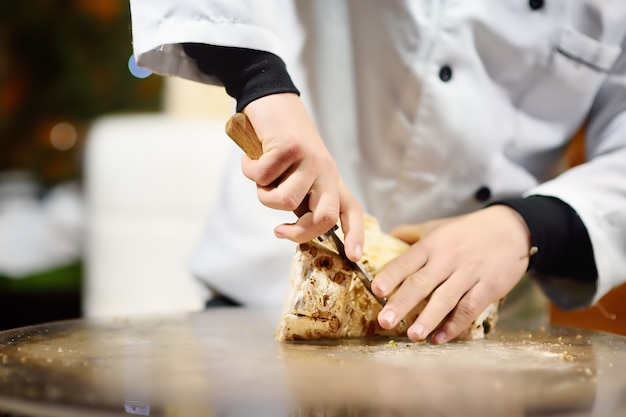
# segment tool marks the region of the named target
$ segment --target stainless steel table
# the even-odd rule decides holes
[[[484,340],[452,343],[440,346],[397,339],[360,340],[309,344],[300,343],[284,344],[276,342],[273,337],[279,318],[279,312],[224,308],[189,315],[92,321],[80,320],[53,323],[0,332],[0,415],[51,417],[148,415],[153,416],[562,416],[626,416],[626,338],[610,334],[558,327],[517,328],[502,324]]]

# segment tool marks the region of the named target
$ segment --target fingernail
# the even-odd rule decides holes
[[[372,291],[378,296],[385,297],[386,293],[386,290],[384,286],[383,286],[375,279],[372,283]]]
[[[360,245],[356,245],[354,248],[354,254],[358,261],[362,256],[362,248]]]
[[[444,331],[440,331],[435,334],[433,340],[436,342],[434,343],[440,344],[445,342],[447,337],[446,333]]]
[[[415,337],[416,338],[420,340],[424,340],[426,336],[425,331],[426,333],[424,326],[420,324],[415,324],[410,330],[411,332]]]
[[[391,310],[386,310],[382,315],[382,319],[387,322],[390,326],[394,326],[395,324],[396,318],[396,314]]]

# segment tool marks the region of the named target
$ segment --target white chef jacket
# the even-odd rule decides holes
[[[177,76],[205,83],[220,83],[202,72],[182,50],[180,43],[191,42],[259,49],[281,56],[345,180],[367,211],[379,219],[384,229],[477,210],[492,200],[537,194],[558,197],[575,209],[588,229],[599,276],[596,288],[583,294],[585,304],[593,303],[626,278],[626,53],[626,2],[622,0],[418,0],[314,0],[130,0],[134,49],[139,64],[160,74]],[[223,196],[192,265],[195,274],[219,291],[247,305],[280,305],[286,288],[294,244],[274,238],[272,230],[276,223],[293,220],[293,214],[269,210],[256,201],[255,186],[242,176],[237,153],[233,155]],[[586,123],[588,162],[559,175],[563,150],[576,131]],[[571,307],[581,296],[567,280],[552,280],[552,288],[564,288],[549,295],[563,308]]]

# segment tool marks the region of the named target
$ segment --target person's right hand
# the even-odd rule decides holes
[[[257,161],[244,156],[242,160],[242,170],[245,176],[257,184],[257,195],[261,203],[270,208],[288,211],[294,211],[308,194],[308,207],[310,211],[298,219],[295,223],[278,225],[274,230],[276,237],[285,238],[301,244],[325,233],[340,220],[345,237],[345,245],[346,255],[353,261],[360,259],[364,242],[363,219],[362,207],[340,178],[334,159],[332,158],[299,97],[292,93],[282,93],[262,97],[248,104],[243,111],[249,119],[262,144],[263,154]]]

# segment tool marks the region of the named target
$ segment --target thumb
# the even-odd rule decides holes
[[[422,239],[435,230],[457,220],[464,215],[457,216],[432,220],[422,223],[407,225],[401,225],[390,232],[391,235],[404,241],[407,243],[412,244]]]
[[[395,237],[409,244],[413,244],[421,239],[426,231],[424,224],[414,224],[412,225],[402,225],[396,228],[390,232],[390,235]]]

